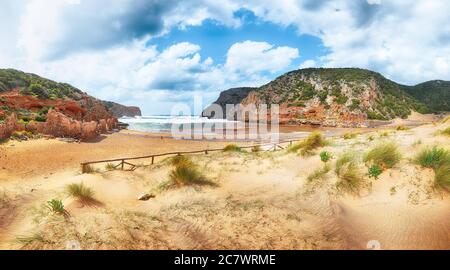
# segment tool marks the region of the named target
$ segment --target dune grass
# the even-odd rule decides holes
[[[391,142],[389,143],[384,142],[379,144],[370,150],[364,157],[364,162],[367,164],[380,166],[382,168],[391,168],[397,164],[401,160],[401,155],[396,144]]]
[[[396,130],[399,131],[403,131],[410,130],[410,128],[406,126],[400,125],[396,127]]]
[[[64,207],[64,205],[62,201],[60,200],[54,199],[52,200],[47,202],[47,208],[51,211],[55,213],[62,214],[64,214],[66,211]]]
[[[251,152],[255,153],[259,152],[263,151],[262,150],[261,146],[257,145],[255,147],[254,145],[251,149]]]
[[[235,144],[230,144],[224,147],[223,152],[242,152],[242,149],[238,146]]]
[[[86,164],[88,165],[83,165],[82,168],[82,173],[85,174],[90,174],[95,172],[95,170],[92,165]]]
[[[440,131],[439,134],[442,135],[446,136],[450,136],[450,127],[448,127],[445,129]]]
[[[358,168],[358,162],[356,154],[352,152],[345,152],[337,159],[336,164],[335,171],[339,179],[336,186],[340,189],[344,189],[348,191],[354,192],[358,191],[362,184],[362,178]]]
[[[105,166],[105,169],[109,171],[115,170],[116,169],[115,165],[111,163],[107,163]]]
[[[36,233],[28,236],[20,236],[16,237],[16,241],[15,242],[24,246],[30,245],[34,243],[43,243],[46,241],[40,233]]]
[[[318,169],[317,169],[311,174],[307,177],[307,181],[310,182],[321,179],[323,179],[327,173],[331,170],[331,166],[328,164],[324,164],[324,166]]]
[[[82,183],[76,184],[78,183],[74,183],[66,186],[66,190],[69,196],[82,200],[94,200],[94,192],[91,188],[87,187]]]
[[[349,133],[345,133],[343,136],[343,137],[345,140],[357,138],[356,137],[361,134],[357,132],[347,132]]]
[[[415,158],[415,162],[420,165],[424,167],[433,169],[435,173],[435,186],[449,190],[450,190],[450,153],[447,149],[436,147],[431,148],[427,148],[421,151]]]
[[[170,182],[163,184],[167,187],[174,185],[178,186],[178,187],[182,186],[193,185],[214,185],[211,181],[207,180],[205,176],[199,171],[198,167],[189,157],[185,156],[177,156],[172,158],[171,162],[174,167],[170,172],[169,177]]]
[[[298,152],[301,148],[301,154],[304,155],[311,154],[312,151],[318,148],[326,146],[328,143],[322,134],[321,132],[315,131],[310,134],[307,138],[289,147],[288,152]]]
[[[450,191],[450,163],[448,163],[438,167],[435,171],[435,185],[441,188],[448,189],[446,190]]]
[[[415,162],[420,165],[424,167],[436,169],[441,166],[450,163],[450,152],[444,149],[445,148],[441,148],[434,146],[436,147],[431,148],[427,148],[421,151],[415,158]]]

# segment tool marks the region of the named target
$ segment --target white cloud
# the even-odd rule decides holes
[[[310,68],[315,67],[317,66],[317,62],[315,60],[309,59],[311,60],[307,60],[300,64],[299,68],[301,69],[306,68]]]
[[[228,51],[225,67],[233,72],[241,72],[248,75],[254,74],[263,71],[267,71],[274,73],[283,69],[289,66],[293,60],[299,57],[299,53],[298,49],[289,47],[276,47],[266,42],[247,41],[233,44]]]

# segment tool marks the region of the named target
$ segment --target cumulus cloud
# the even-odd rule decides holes
[[[236,43],[228,50],[227,59],[225,66],[228,69],[233,72],[240,72],[249,75],[261,72],[262,71],[267,71],[274,73],[283,69],[290,65],[292,60],[299,57],[299,53],[298,49],[289,47],[276,47],[266,42],[262,42],[248,41]]]
[[[311,59],[307,60],[301,63],[299,67],[300,69],[307,68],[312,68],[317,66],[317,62],[314,60]]]

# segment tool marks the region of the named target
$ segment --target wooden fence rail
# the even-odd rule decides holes
[[[106,163],[121,162],[113,167],[117,169],[120,167],[123,171],[126,165],[131,166],[130,170],[134,170],[137,166],[131,163],[127,162],[128,161],[144,159],[151,159],[152,166],[155,162],[155,158],[158,157],[181,155],[198,154],[203,153],[207,155],[212,152],[224,151],[224,148],[217,148],[213,149],[209,149],[190,151],[183,151],[163,153],[144,156],[123,158],[105,160],[91,161],[81,163],[82,171],[84,173],[89,172],[89,166],[95,164]],[[240,149],[250,149],[255,147],[272,146],[266,151],[275,151],[279,149],[284,149],[286,148],[280,145],[288,143],[290,147],[294,142],[301,141],[302,139],[297,140],[293,140],[283,141],[276,143],[267,143],[259,144],[244,146],[239,146]]]

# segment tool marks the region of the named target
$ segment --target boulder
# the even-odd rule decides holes
[[[144,193],[145,194],[141,194],[138,198],[138,200],[145,201],[151,200],[150,199],[155,197],[155,196],[150,194]]]

